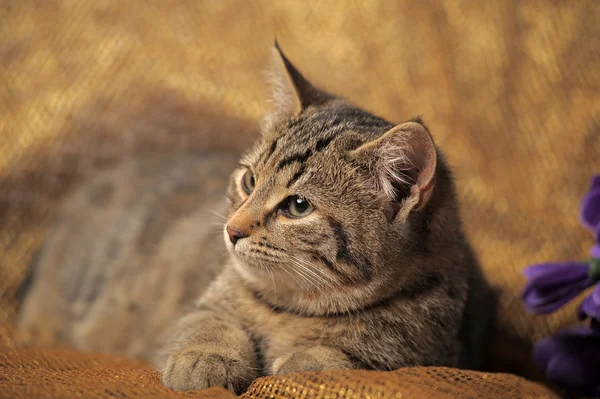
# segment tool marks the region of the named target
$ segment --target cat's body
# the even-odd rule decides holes
[[[492,296],[463,234],[451,174],[420,120],[395,126],[310,86],[285,58],[280,58],[279,109],[267,120],[262,138],[240,161],[228,184],[229,216],[221,234],[210,211],[225,213],[226,203],[219,200],[234,162],[230,157],[217,155],[167,161],[133,160],[101,176],[72,196],[41,254],[35,280],[20,317],[22,329],[48,331],[78,348],[140,357],[154,362],[164,370],[163,382],[172,388],[187,389],[218,385],[240,391],[261,374],[342,368],[392,369],[412,365],[481,366],[482,336],[492,316]],[[224,254],[223,234],[229,255]]]

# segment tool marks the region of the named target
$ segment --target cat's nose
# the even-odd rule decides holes
[[[232,244],[235,245],[238,240],[242,238],[246,237],[250,234],[248,232],[242,231],[238,229],[227,226],[226,229],[227,233]]]

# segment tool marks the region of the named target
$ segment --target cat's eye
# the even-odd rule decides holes
[[[284,212],[290,216],[298,218],[304,217],[310,214],[315,209],[306,199],[299,196],[293,196],[289,197],[286,203],[283,208]]]
[[[245,193],[249,195],[253,192],[256,183],[254,174],[253,173],[249,168],[244,175],[242,179],[242,187]]]

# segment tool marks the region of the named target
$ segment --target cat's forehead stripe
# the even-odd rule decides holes
[[[289,120],[281,133],[264,151],[260,156],[259,161],[266,165],[277,148],[284,155],[289,144],[294,143],[301,143],[310,144],[315,138],[319,138],[315,149],[318,152],[325,148],[345,126],[347,122],[336,113],[332,115],[320,113],[314,114],[302,114]],[[281,141],[285,141],[285,145],[279,145]]]
[[[315,155],[326,150],[338,138],[343,138],[343,149],[348,150],[357,146],[372,138],[372,134],[362,135],[366,132],[371,133],[375,131],[384,132],[391,124],[382,119],[355,108],[344,106],[335,105],[330,108],[315,112],[309,111],[290,119],[280,127],[279,135],[271,141],[264,142],[250,157],[253,165],[259,164],[264,167],[273,168],[275,172],[281,172],[285,169],[294,167],[295,170],[285,184],[285,188],[289,188],[294,184],[310,169],[307,164]]]
[[[304,173],[306,170],[306,164],[310,158],[320,152],[324,151],[338,135],[329,135],[331,136],[319,139],[314,146],[314,150],[311,148],[307,149],[303,154],[296,154],[281,161],[278,165],[278,171],[282,170],[285,167],[293,163],[297,163],[301,166],[291,177],[286,184],[287,188],[291,187]]]
[[[311,157],[313,153],[312,149],[308,148],[310,149],[308,149],[302,153],[297,153],[283,159],[278,163],[277,170],[280,171],[287,166],[295,162],[297,162],[301,164],[303,164]]]
[[[300,167],[294,174],[286,184],[286,188],[290,188],[304,173],[306,170],[306,165],[304,164],[303,163]]]
[[[266,164],[271,156],[275,151],[275,148],[276,150],[278,144],[279,138],[276,138],[271,144],[268,148],[268,150],[261,155],[259,159],[259,162]]]

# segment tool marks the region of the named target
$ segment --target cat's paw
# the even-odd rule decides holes
[[[214,353],[207,353],[193,350],[189,350],[173,354],[169,357],[165,366],[162,381],[165,386],[180,391],[198,389],[202,389],[217,386],[223,387],[239,394],[249,385],[253,378],[248,368],[244,366],[240,360],[233,359]]]
[[[272,368],[273,374],[278,375],[299,372],[315,372],[324,370],[345,369],[353,368],[352,363],[348,360],[346,356],[338,356],[328,349],[315,348],[310,350],[296,352],[279,357],[274,362]]]

